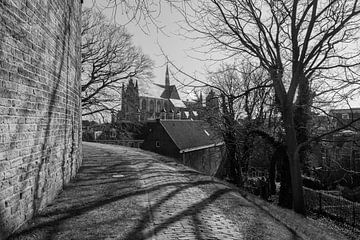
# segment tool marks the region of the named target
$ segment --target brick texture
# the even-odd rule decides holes
[[[1,0],[0,5],[0,239],[4,238],[18,228],[36,213],[54,199],[62,188],[75,174],[81,162],[81,142],[80,61],[80,22],[81,4],[80,0]]]

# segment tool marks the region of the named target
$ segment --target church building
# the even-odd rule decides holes
[[[150,83],[143,85],[139,85],[137,81],[135,82],[130,78],[127,87],[123,83],[122,90],[122,101],[121,110],[117,114],[113,116],[113,121],[144,121],[158,119],[191,119],[195,120],[199,119],[199,114],[198,110],[202,107],[202,97],[197,101],[186,101],[182,100],[175,85],[170,85],[169,72],[168,66],[167,65],[165,76],[165,85]]]

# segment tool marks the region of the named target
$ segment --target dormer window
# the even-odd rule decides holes
[[[349,114],[342,114],[342,119],[349,119]]]

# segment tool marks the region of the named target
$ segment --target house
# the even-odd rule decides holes
[[[224,155],[224,144],[223,140],[206,122],[198,120],[164,120],[158,119],[148,123],[147,134],[144,140],[142,147],[144,149],[175,158],[182,163],[205,173],[212,175],[216,173],[221,160]]]
[[[199,119],[199,114],[197,109],[202,106],[202,96],[196,101],[192,101],[181,99],[176,85],[170,85],[169,70],[166,66],[165,81],[165,85],[158,84],[147,82],[141,82],[141,84],[135,82],[130,77],[127,87],[123,83],[122,90],[122,96],[121,111],[120,111],[112,116],[112,122],[129,121],[142,121],[153,120],[157,118],[170,119]]]
[[[360,132],[359,134],[360,121],[356,121],[356,119],[360,119],[360,108],[351,108],[347,109],[334,109],[330,110],[328,115],[314,115],[312,119],[313,121],[312,134],[319,135],[330,132],[335,129],[340,129],[331,134],[327,135],[320,141],[312,143],[312,160],[310,164],[319,179],[326,185],[330,185],[334,183],[340,183],[349,186],[354,186],[360,184],[360,175],[355,173],[360,172],[360,152],[359,143]]]
[[[329,111],[329,115],[332,116],[333,120],[333,123],[336,129],[337,128],[343,127],[346,125],[352,122],[357,119],[360,119],[360,108],[349,108],[347,109],[333,109]],[[354,127],[360,127],[360,120],[355,122],[351,125]]]

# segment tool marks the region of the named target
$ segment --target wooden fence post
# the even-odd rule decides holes
[[[354,201],[352,205],[353,207],[352,211],[353,209],[352,214],[353,212],[353,225],[352,223],[353,227],[354,228],[355,228],[356,220],[355,221],[356,217],[355,215],[356,213],[355,208],[355,204]]]
[[[322,212],[322,193],[321,192],[317,193],[319,194],[319,216]]]

